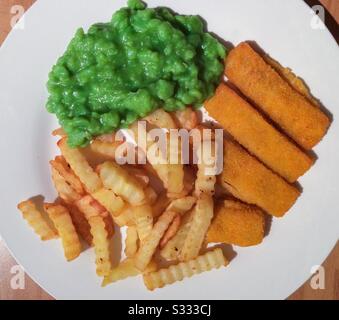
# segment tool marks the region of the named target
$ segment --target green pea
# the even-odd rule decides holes
[[[113,111],[111,112],[106,113],[102,115],[101,116],[100,121],[104,127],[109,127],[113,129],[114,128],[118,128],[120,122],[120,118],[118,113]]]
[[[142,1],[138,0],[128,0],[127,4],[129,8],[137,10],[141,10],[145,8],[146,6]]]
[[[223,45],[204,30],[204,22],[197,16],[185,16],[176,14],[165,8],[147,8],[141,0],[128,0],[128,6],[117,11],[109,23],[97,23],[90,27],[86,33],[82,28],[78,29],[63,55],[59,58],[49,74],[47,86],[49,97],[45,106],[49,112],[55,113],[68,135],[70,146],[85,146],[95,136],[126,126],[156,109],[162,107],[167,111],[181,110],[188,105],[199,106],[214,93],[223,73],[223,61],[227,53]]]
[[[174,92],[174,83],[166,80],[161,79],[161,80],[158,81],[156,87],[156,93],[160,100],[166,100],[173,96]]]

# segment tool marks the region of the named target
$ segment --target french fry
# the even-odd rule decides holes
[[[125,255],[129,258],[133,257],[136,253],[138,249],[138,243],[139,239],[138,232],[136,226],[129,226],[127,229],[126,235],[125,246]]]
[[[93,238],[90,232],[90,226],[83,212],[82,212],[74,205],[67,205],[67,207],[71,216],[75,229],[82,239],[84,239],[87,244],[91,246]]]
[[[104,210],[105,209],[101,208],[96,204],[95,205],[96,200],[91,196],[90,195],[86,195],[79,200],[75,202],[76,207],[84,214],[87,220],[91,217],[100,215]]]
[[[165,246],[161,249],[160,254],[164,259],[168,261],[172,261],[177,260],[180,252],[183,246],[189,232],[193,215],[194,211],[194,210],[191,211],[184,214],[181,220],[181,224],[177,232],[173,238],[169,240]]]
[[[192,196],[188,196],[183,198],[173,200],[170,204],[166,209],[166,211],[173,211],[178,213],[182,215],[187,212],[190,211],[196,202],[196,198]]]
[[[166,155],[161,152],[158,147],[158,143],[153,141],[147,133],[147,138],[145,142],[146,150],[142,150],[147,153],[147,160],[151,165],[157,175],[163,183],[165,188],[167,189],[169,193],[180,193],[184,188],[184,171],[183,166],[181,163],[181,144],[175,136],[168,135],[167,140],[167,150]],[[130,128],[134,134],[135,137],[138,135],[137,124],[133,124]],[[162,157],[163,163],[159,163],[158,159]],[[154,151],[150,152],[151,148]],[[136,143],[138,140],[136,137]],[[176,159],[173,161],[172,159]]]
[[[51,168],[52,174],[52,180],[55,187],[61,199],[62,199],[67,203],[72,203],[80,199],[81,198],[81,194],[80,194],[73,189],[54,167]]]
[[[153,219],[152,208],[148,205],[144,205],[142,206],[134,207],[134,222],[136,226],[139,238],[142,243],[148,236],[151,232],[153,227]]]
[[[29,200],[22,202],[18,204],[18,208],[21,212],[24,218],[33,229],[38,236],[44,241],[54,239],[58,237],[58,234],[51,228],[43,217],[42,213],[39,211],[33,201]]]
[[[140,247],[135,257],[135,266],[140,270],[145,270],[147,266],[150,262],[163,236],[177,214],[174,212],[167,211],[161,215],[156,223],[153,228],[151,232],[146,239],[142,242]]]
[[[112,162],[106,162],[99,167],[100,176],[105,187],[113,191],[117,195],[122,197],[126,201],[133,205],[137,205],[142,203],[145,198],[145,194],[141,185],[138,181],[125,170],[120,166]]]
[[[180,194],[184,189],[184,176],[183,165],[181,164],[169,164],[168,177],[167,189],[169,194]]]
[[[197,151],[198,157],[198,167],[197,178],[195,184],[195,195],[199,197],[200,195],[204,194],[213,196],[215,192],[215,188],[216,178],[215,174],[206,172],[206,170],[214,171],[212,169],[217,165],[216,152],[217,147],[214,141],[202,141]],[[208,144],[210,144],[210,148],[207,148]]]
[[[118,216],[114,217],[114,221],[117,225],[121,227],[126,226],[134,225],[134,207],[128,204],[127,204]]]
[[[197,200],[196,207],[195,207],[189,232],[186,238],[183,246],[179,255],[179,261],[188,261],[197,257],[198,256],[206,234],[210,225],[211,221],[213,217],[213,200],[211,196],[203,195]]]
[[[191,168],[191,167],[186,166],[184,169],[184,186],[183,190],[179,193],[175,193],[167,192],[167,197],[173,200],[174,199],[180,199],[185,197],[189,195],[192,191],[193,190],[196,178],[196,176],[194,172]]]
[[[177,137],[171,135],[168,139],[168,143],[167,158],[168,173],[167,180],[165,184],[165,188],[166,188],[168,193],[181,193],[184,189],[184,174],[185,174],[183,165],[181,162],[181,142],[177,141]],[[172,163],[172,155],[175,162],[177,158],[177,163]]]
[[[104,207],[105,207],[108,212],[114,217],[120,214],[125,205],[125,204],[121,197],[115,195],[115,193],[111,190],[104,188],[103,188],[99,190],[93,193],[92,192],[92,197],[96,200]]]
[[[156,142],[148,142],[152,139],[148,139],[147,146],[147,158],[148,162],[152,167],[156,174],[160,179],[169,193],[179,193],[183,190],[184,186],[184,171],[183,166],[181,162],[181,144],[176,137],[171,135],[167,135],[167,147],[166,154],[161,153],[164,150],[159,150],[158,143]],[[159,158],[163,160],[159,164]]]
[[[182,192],[178,193],[167,193],[167,197],[171,200],[180,199],[187,196],[189,193],[187,189],[183,189]]]
[[[196,178],[196,174],[195,169],[191,166],[185,166],[184,171],[184,181],[185,189],[187,189],[188,193],[192,193],[191,192],[193,189],[195,182]]]
[[[166,190],[168,186],[169,168],[166,156],[167,155],[163,153],[163,150],[161,150],[156,142],[149,142],[150,139],[148,139],[147,146],[147,163],[151,166],[154,171],[156,176],[161,180]],[[171,152],[167,152],[168,154]]]
[[[105,224],[106,230],[108,234],[108,238],[111,239],[115,232],[113,220],[112,216],[108,213],[110,212],[105,211],[100,215],[103,219]]]
[[[165,211],[171,200],[168,198],[166,193],[164,192],[163,191],[158,197],[156,201],[152,206],[153,217],[155,218],[159,216]]]
[[[114,232],[114,228],[112,218],[111,216],[102,205],[95,200],[92,196],[88,195],[86,195],[79,200],[75,202],[75,206],[83,213],[88,222],[91,217],[99,216],[102,217],[106,227],[106,231],[108,232],[108,237],[110,238],[113,236]]]
[[[187,130],[191,130],[195,128],[196,128],[199,123],[199,118],[196,111],[195,111],[190,107],[186,107],[185,109],[174,112],[172,114],[179,128],[183,128]]]
[[[129,172],[130,175],[135,177],[139,182],[144,189],[148,187],[150,180],[150,179],[146,172],[142,169],[141,168],[130,165],[125,165],[124,168],[125,169]]]
[[[57,171],[61,177],[63,177],[67,184],[74,190],[79,194],[82,195],[85,193],[84,189],[80,180],[75,174],[68,164],[63,156],[58,156],[54,158],[56,159],[50,161],[50,163],[51,167]]]
[[[185,278],[193,277],[193,275],[219,268],[228,264],[220,248],[217,248],[202,255],[193,260],[186,262],[182,262],[177,265],[173,265],[165,269],[161,269],[157,271],[148,273],[143,275],[145,285],[149,290],[153,290],[157,288],[161,288],[167,285],[173,284],[174,282],[181,281]]]
[[[119,141],[109,142],[103,141],[99,139],[95,139],[90,145],[90,149],[96,153],[97,153],[108,158],[115,159],[117,155],[118,157],[120,156],[117,154],[117,150],[119,146],[121,146],[123,142]]]
[[[155,163],[151,161],[152,163],[151,165],[155,172],[157,177],[160,179],[163,184],[163,185],[167,190],[168,185],[169,167],[167,164]]]
[[[159,128],[168,129],[177,129],[177,126],[174,120],[171,115],[161,108],[159,108],[144,118],[144,120],[151,124]]]
[[[154,168],[153,167],[149,162],[146,162],[146,163],[142,165],[142,167],[148,175],[149,176],[158,177],[158,175]]]
[[[126,258],[128,259],[123,260],[117,267],[113,268],[109,274],[109,275],[105,276],[103,281],[102,283],[102,287],[108,286],[107,285],[127,278],[136,276],[142,273],[141,272],[141,271],[136,268],[134,264],[134,260],[130,258]],[[156,271],[157,267],[157,264],[153,261],[151,261],[144,272],[145,274]]]
[[[79,149],[75,148],[73,149],[68,146],[66,138],[62,138],[58,143],[58,145],[64,157],[74,172],[83,184],[89,193],[93,193],[97,191],[103,187],[102,183],[98,175],[92,168],[89,164],[84,156]]]
[[[62,128],[58,128],[58,129],[53,130],[52,133],[53,136],[58,136],[65,137],[67,136],[65,132]]]
[[[93,237],[93,242],[95,250],[96,258],[96,272],[98,276],[106,276],[110,274],[111,269],[110,252],[108,234],[103,217],[99,216],[93,216],[89,218],[89,223],[91,227],[91,233]]]
[[[44,207],[48,214],[50,218],[53,222],[60,236],[64,250],[65,258],[69,261],[73,260],[79,256],[82,250],[82,247],[77,233],[72,221],[71,216],[67,208],[61,205],[49,204],[44,204]]]
[[[178,231],[180,227],[181,222],[181,218],[180,214],[177,214],[173,221],[165,233],[160,243],[160,249],[164,248],[167,243],[175,236]]]
[[[116,140],[116,136],[115,132],[111,132],[113,133],[104,134],[96,137],[95,140],[101,141],[103,142],[114,143],[118,140]]]
[[[138,144],[138,146],[142,152],[146,153],[146,152],[155,142],[147,131],[147,126],[144,125],[144,121],[136,121],[129,127],[130,133],[132,133],[133,134],[134,142]],[[139,135],[139,127],[141,127],[145,134],[146,135]]]
[[[145,195],[145,199],[147,204],[153,205],[157,200],[158,196],[153,187],[149,186],[144,189]]]

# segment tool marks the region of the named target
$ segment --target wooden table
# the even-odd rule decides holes
[[[11,281],[17,272],[16,262],[9,253],[3,242],[0,239],[0,300],[5,299],[53,299],[33,281],[27,276],[25,276],[25,289],[19,289],[13,290],[11,287]],[[339,300],[339,245],[338,243],[323,265],[325,272],[325,289],[321,289],[315,290],[311,288],[309,280],[293,294],[290,297],[290,299],[334,299]],[[21,5],[27,10],[35,0],[1,0],[0,5],[0,45],[7,35],[11,28],[10,22],[13,16],[10,10],[14,5]],[[322,0],[321,2],[335,18],[338,23],[339,20],[339,0]]]

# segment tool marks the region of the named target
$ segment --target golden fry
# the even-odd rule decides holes
[[[93,193],[97,191],[102,188],[102,183],[98,175],[92,168],[89,164],[84,156],[79,149],[75,148],[73,149],[68,146],[66,138],[62,138],[58,143],[58,145],[64,157],[74,172],[79,178],[89,193]]]
[[[195,128],[196,128],[199,123],[199,118],[197,114],[197,111],[193,110],[191,107],[187,107],[182,110],[178,110],[178,111],[172,113],[173,116],[179,128],[183,128],[187,130],[191,130]]]
[[[149,163],[152,167],[152,174],[153,170],[163,183],[165,188],[167,189],[169,193],[180,193],[184,188],[184,170],[183,166],[181,162],[181,144],[179,140],[173,135],[168,135],[167,138],[168,143],[167,147],[166,154],[163,154],[159,147],[157,142],[154,142],[150,136],[146,131],[147,138],[144,144],[144,146],[140,145],[138,146],[143,149],[143,151],[147,153],[147,159]],[[136,121],[130,128],[134,135],[136,142],[141,142],[138,139],[138,127]],[[160,164],[159,162],[160,158],[162,160]],[[169,117],[171,116],[167,114]]]
[[[136,253],[138,249],[138,245],[139,239],[137,228],[134,226],[129,226],[127,229],[126,235],[125,246],[125,255],[129,258],[133,257]]]
[[[137,275],[141,274],[141,271],[135,267],[133,259],[128,258],[123,261],[116,267],[112,269],[109,275],[105,276],[103,281],[102,284],[103,288],[109,284],[131,277],[137,276]],[[156,271],[157,267],[156,263],[152,260],[144,272],[145,274]]]
[[[154,189],[150,186],[148,186],[148,187],[144,189],[145,195],[146,203],[152,205],[157,201],[158,196]]]
[[[193,260],[186,262],[182,262],[177,265],[173,265],[168,268],[159,270],[155,272],[151,272],[143,275],[145,285],[149,290],[153,290],[157,288],[161,288],[167,285],[173,284],[174,282],[181,281],[185,278],[193,277],[193,275],[219,268],[228,264],[228,263],[223,254],[221,249],[217,248],[202,255]]]
[[[181,218],[180,214],[177,214],[173,221],[165,233],[162,239],[161,238],[160,246],[159,244],[160,249],[164,248],[169,241],[176,235],[180,227],[181,222]]]
[[[58,129],[53,130],[52,133],[53,136],[58,136],[65,137],[67,136],[65,132],[62,128],[58,128]]]
[[[163,236],[177,214],[174,212],[169,212],[169,211],[162,214],[154,226],[151,232],[146,239],[142,242],[140,247],[135,257],[135,266],[140,270],[145,270],[147,266],[150,262]]]
[[[203,140],[197,150],[198,166],[197,178],[195,184],[195,195],[199,197],[200,195],[204,194],[208,195],[213,196],[215,192],[215,188],[216,178],[215,172],[217,164],[216,148],[217,147],[214,141],[205,141]]]
[[[181,224],[177,232],[173,238],[169,240],[165,246],[161,249],[160,253],[161,257],[168,261],[172,261],[177,260],[180,252],[182,248],[187,237],[188,233],[190,229],[193,213],[194,210],[190,211],[192,212],[188,212],[182,217],[181,222]]]
[[[167,197],[171,199],[170,200],[183,198],[189,195],[192,191],[194,187],[196,176],[192,169],[191,168],[186,166],[184,169],[184,186],[183,190],[179,193],[173,193],[167,192]]]
[[[112,216],[106,211],[104,211],[100,216],[103,218],[105,225],[106,230],[108,234],[108,238],[111,239],[115,232],[113,220]]]
[[[103,188],[99,190],[93,193],[92,192],[92,197],[100,203],[113,217],[119,215],[120,213],[123,209],[125,205],[124,201],[118,196],[117,197],[113,191],[108,189]]]
[[[91,217],[100,215],[104,210],[104,209],[100,207],[96,204],[93,204],[97,202],[96,201],[92,196],[88,195],[86,195],[79,200],[75,202],[75,204],[80,211],[83,212],[87,220]]]
[[[83,212],[82,212],[74,205],[67,205],[67,207],[71,216],[72,220],[72,221],[77,232],[86,243],[91,246],[93,238],[90,232],[90,226]]]
[[[111,215],[107,212],[105,208],[91,196],[90,195],[86,195],[79,200],[75,202],[75,206],[82,212],[88,221],[92,217],[99,216],[103,218],[105,224],[106,230],[108,233],[108,238],[112,237],[114,233],[114,227]]]
[[[36,207],[36,206],[33,201],[29,200],[21,202],[22,203],[18,204],[18,208],[22,213],[23,217],[29,224],[32,227],[36,234],[40,236],[41,240],[45,241],[48,240],[54,239],[58,237],[58,235],[48,224],[41,213]]]
[[[110,249],[108,235],[105,224],[104,219],[100,216],[93,216],[89,218],[89,223],[91,227],[91,233],[93,237],[93,242],[95,250],[96,258],[96,272],[98,276],[105,276],[109,275],[111,270]]]
[[[117,155],[117,151],[118,147],[122,145],[123,142],[118,141],[110,142],[103,141],[99,139],[95,139],[90,145],[90,149],[96,153],[97,153],[103,156],[113,159],[115,159]]]
[[[139,167],[137,167],[130,165],[125,165],[124,168],[128,171],[130,175],[136,178],[144,189],[148,187],[149,185],[150,180],[148,175],[147,175],[146,171]]]
[[[61,238],[65,256],[68,262],[69,261],[73,260],[79,256],[82,250],[82,247],[77,233],[72,221],[71,216],[67,208],[61,205],[49,204],[45,204],[44,207],[48,214],[50,218],[53,222]]]
[[[156,201],[152,206],[153,217],[155,218],[159,216],[164,212],[171,201],[170,200],[165,192],[164,192],[160,194]]]
[[[118,216],[114,217],[114,221],[117,225],[121,227],[129,225],[134,225],[134,207],[128,204],[127,204]]]
[[[144,118],[144,120],[145,120],[150,123],[150,124],[159,128],[170,129],[177,129],[177,126],[174,120],[171,115],[161,108],[159,108]]]
[[[50,161],[50,163],[51,167],[57,171],[64,179],[70,186],[73,189],[79,194],[82,195],[85,193],[84,189],[80,180],[75,174],[68,164],[63,156],[58,156],[54,158],[56,159]]]
[[[109,143],[113,143],[117,142],[116,137],[116,136],[115,132],[111,132],[113,133],[109,133],[101,135],[96,137],[95,140],[96,142],[96,140]]]
[[[179,261],[188,261],[197,257],[198,256],[210,224],[213,217],[213,211],[214,207],[213,198],[207,195],[202,195],[197,201],[196,207],[195,207],[189,231],[179,255]]]
[[[170,204],[166,209],[166,211],[173,211],[178,213],[182,215],[187,212],[190,211],[195,204],[197,200],[195,197],[191,196],[189,196],[182,198],[173,200]]]
[[[60,198],[64,200],[67,203],[72,203],[80,199],[81,198],[81,194],[80,194],[74,190],[60,174],[56,169],[52,167],[51,169],[52,173],[52,177],[53,183]]]
[[[177,141],[176,137],[171,135],[168,139],[167,162],[168,171],[167,174],[167,180],[165,184],[165,189],[166,187],[168,193],[181,193],[184,189],[184,177],[185,173],[183,165],[181,162],[181,156],[182,152],[181,147],[181,142]]]
[[[136,226],[139,238],[141,242],[145,240],[148,237],[152,230],[153,226],[153,219],[152,208],[148,205],[144,205],[142,206],[134,207],[134,222]]]
[[[105,187],[113,191],[117,195],[122,197],[126,201],[133,205],[137,205],[142,203],[145,198],[145,194],[142,187],[140,183],[124,169],[120,166],[112,162],[106,162],[101,165],[99,169],[101,178]]]

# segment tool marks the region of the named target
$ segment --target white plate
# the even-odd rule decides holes
[[[312,266],[322,263],[338,239],[339,211],[339,176],[338,172],[339,156],[338,142],[339,136],[338,118],[339,114],[339,62],[337,45],[327,29],[314,29],[313,16],[310,9],[301,1],[261,0],[242,0],[148,1],[150,6],[165,5],[183,14],[200,14],[208,23],[209,29],[234,45],[244,40],[254,40],[273,57],[303,77],[315,96],[333,113],[334,121],[324,140],[314,149],[319,158],[314,167],[300,181],[304,189],[303,194],[290,212],[282,220],[274,219],[270,233],[261,246],[245,249],[235,248],[237,255],[228,268],[206,273],[151,293],[145,289],[140,278],[123,281],[103,289],[95,273],[93,252],[89,250],[73,263],[65,263],[59,241],[43,243],[36,237],[16,209],[18,201],[35,195],[44,194],[47,200],[53,200],[55,195],[51,182],[48,162],[56,152],[55,141],[49,133],[56,127],[55,117],[47,113],[44,107],[47,96],[45,85],[48,73],[52,65],[63,52],[78,26],[86,27],[98,21],[108,21],[114,11],[125,5],[125,1],[97,0],[38,0],[24,17],[24,30],[13,30],[0,51],[0,111],[1,189],[0,232],[14,256],[25,269],[45,290],[58,299],[79,298],[110,299],[236,299],[263,298],[284,299],[309,278]]]

